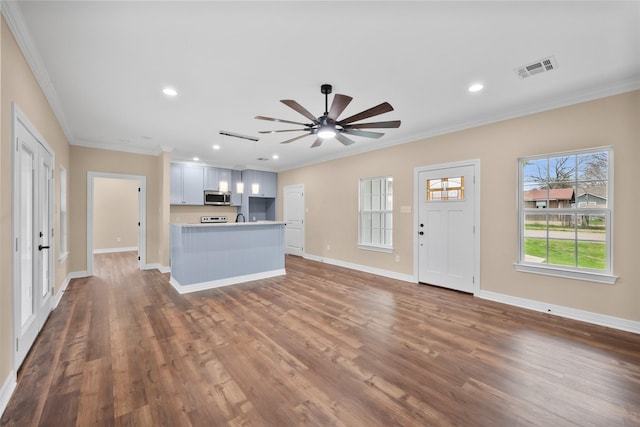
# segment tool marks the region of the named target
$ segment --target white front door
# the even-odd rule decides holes
[[[445,287],[470,293],[474,292],[475,229],[475,182],[474,165],[451,167],[439,169],[435,168],[419,172],[418,177],[418,281],[424,283]]]
[[[304,213],[305,209],[304,200],[304,185],[291,185],[284,187],[284,203],[283,210],[284,212],[283,219],[286,224],[285,229],[285,252],[288,254],[303,256],[304,252]]]
[[[50,313],[53,289],[53,167],[54,163],[52,154],[38,139],[37,132],[30,127],[25,120],[15,119],[14,124],[15,128],[14,187],[14,232],[15,236],[14,271],[14,320],[16,341],[14,365],[16,370],[21,364]]]

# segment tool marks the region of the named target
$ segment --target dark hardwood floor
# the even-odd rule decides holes
[[[416,285],[287,256],[285,276],[185,295],[178,295],[168,283],[168,275],[153,271],[137,271],[133,253],[97,255],[95,276],[72,281],[19,372],[18,386],[1,420],[1,425],[90,426],[446,426],[640,426],[640,336],[477,299],[469,295],[423,285]]]

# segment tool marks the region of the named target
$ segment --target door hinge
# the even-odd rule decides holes
[[[19,340],[20,339],[16,338],[16,352],[20,351],[19,350]]]
[[[474,174],[473,178],[473,182],[475,185],[476,181],[476,178]]]
[[[138,257],[138,261],[142,260],[141,259],[139,255]]]
[[[472,283],[475,284],[475,276],[472,276]]]
[[[138,226],[142,225],[140,224],[142,223],[138,222]]]
[[[16,244],[15,249],[16,253],[19,249],[18,238],[17,237],[15,242]]]
[[[474,224],[473,229],[473,233],[474,235],[476,231],[476,227]]]
[[[139,192],[141,192],[141,188],[139,186],[138,191]]]

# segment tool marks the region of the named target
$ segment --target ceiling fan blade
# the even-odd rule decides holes
[[[393,111],[393,108],[387,101],[376,106],[349,117],[338,122],[339,125],[344,125],[360,120],[388,112]]]
[[[384,135],[384,133],[367,131],[363,131],[355,129],[344,129],[343,132],[348,134],[365,137],[372,138],[379,138]]]
[[[279,130],[263,131],[259,131],[259,133],[267,134],[270,133],[292,132],[295,131],[307,131],[311,130],[308,128],[304,128],[306,129],[297,129]]]
[[[282,104],[283,103],[312,121],[312,122],[316,124],[319,123],[319,122],[315,116],[303,107],[300,104],[293,100],[281,100]]]
[[[294,141],[310,135],[311,134],[303,134],[305,135],[298,136],[288,140],[280,142],[282,143],[280,144],[285,144],[290,143]]]
[[[346,129],[357,128],[355,129],[374,128],[396,128],[400,127],[401,122],[399,119],[394,121],[377,122],[363,123],[357,123],[345,125],[344,128]]]
[[[317,138],[311,146],[311,148],[315,148],[320,146],[322,144],[323,140],[324,139],[318,138]]]
[[[256,116],[255,119],[265,120],[270,121],[285,123],[294,124],[300,125],[307,126],[308,124],[297,122],[281,119],[273,118],[262,116]]]
[[[335,121],[339,116],[346,108],[353,98],[352,97],[340,94],[335,94],[331,107],[328,113],[328,118],[329,118]]]
[[[344,145],[347,146],[352,144],[356,142],[340,133],[337,133],[334,137]]]

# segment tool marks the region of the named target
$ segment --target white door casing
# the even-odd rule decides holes
[[[475,161],[420,168],[415,170],[416,207],[416,255],[417,281],[475,294],[479,289],[479,207],[479,178],[479,162]],[[464,198],[460,200],[427,200],[427,181],[464,176]]]
[[[54,184],[54,156],[51,148],[14,103],[12,107],[13,119],[13,169],[14,173],[13,192],[13,240],[14,244],[13,259],[13,315],[15,344],[14,351],[14,370],[19,368],[50,313],[54,288],[54,247],[53,232]]]
[[[284,186],[283,219],[286,224],[285,229],[285,252],[288,254],[304,256],[304,233],[305,235],[304,220],[305,207],[304,198],[304,185],[300,184],[296,185]]]

